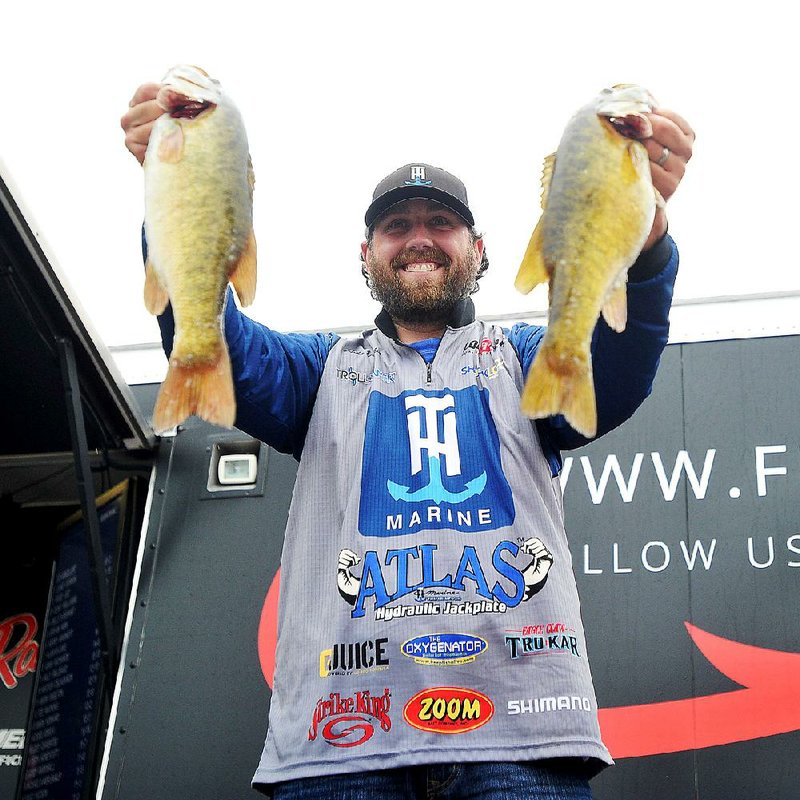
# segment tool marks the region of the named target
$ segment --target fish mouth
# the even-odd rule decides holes
[[[175,119],[195,119],[201,114],[205,112],[216,108],[216,104],[206,101],[195,101],[187,98],[187,103],[175,108],[169,112],[171,117]]]
[[[178,65],[170,70],[164,77],[156,99],[159,106],[172,117],[178,119],[193,119],[203,113],[214,109],[221,99],[219,82],[212,78],[201,68],[189,65]]]
[[[217,104],[205,98],[193,97],[178,91],[168,86],[163,86],[157,96],[157,103],[174,119],[194,119],[204,112],[215,109]]]
[[[652,134],[652,124],[646,114],[652,112],[657,103],[651,94],[644,88],[635,84],[619,84],[609,89],[604,89],[598,97],[596,108],[597,114],[608,122],[614,130],[626,138],[637,139],[649,138]]]
[[[619,133],[624,137],[638,140],[650,137],[652,134],[652,125],[649,119],[642,114],[637,113],[633,113],[622,116],[610,116],[606,117],[609,124]]]

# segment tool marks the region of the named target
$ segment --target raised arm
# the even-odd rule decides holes
[[[239,310],[229,290],[226,302],[224,325],[231,362],[237,406],[235,426],[281,451],[300,456],[308,424],[327,355],[338,338],[332,334],[280,334],[250,319]],[[155,100],[160,85],[148,82],[137,89],[121,122],[125,135],[125,145],[141,164],[144,160],[154,121],[165,112]],[[169,356],[172,350],[175,326],[172,308],[168,305],[158,319],[165,353]],[[147,261],[147,242],[142,234],[143,256]]]

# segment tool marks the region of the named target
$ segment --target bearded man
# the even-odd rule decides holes
[[[394,171],[377,185],[366,213],[367,237],[361,246],[362,270],[381,309],[374,328],[347,340],[332,334],[280,334],[249,319],[229,301],[224,324],[235,380],[239,428],[298,459],[299,467],[284,541],[277,658],[268,732],[253,786],[279,799],[526,798],[575,800],[591,798],[589,778],[612,761],[601,739],[576,586],[564,525],[560,485],[561,451],[587,442],[560,417],[531,421],[519,412],[520,393],[545,329],[521,323],[508,329],[476,318],[471,297],[489,263],[461,180],[440,168],[417,162]],[[679,258],[660,208],[643,251],[629,273],[627,330],[617,335],[599,320],[593,350],[599,436],[626,420],[649,393],[668,331],[668,312]],[[668,199],[682,178],[695,134],[673,112],[652,113],[653,138],[646,141],[656,188]],[[160,114],[153,84],[141,87],[123,120],[128,148],[142,161],[153,120]],[[506,635],[537,622],[558,620],[560,635],[534,658],[517,658],[521,644]],[[169,311],[160,319],[167,353],[172,345]]]

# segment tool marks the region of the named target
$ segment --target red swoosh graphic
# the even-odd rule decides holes
[[[744,688],[730,692],[656,703],[598,709],[603,741],[615,759],[646,756],[692,750],[750,740],[800,730],[800,654],[760,648],[720,637],[685,622],[687,630],[694,643],[713,666]],[[258,651],[264,679],[272,688],[277,640],[277,612],[280,578],[279,569],[268,591],[262,611],[258,635]]]
[[[659,703],[599,709],[599,716],[603,740],[614,758],[635,757],[691,750],[749,740],[800,730],[800,654],[764,649],[721,638],[685,622],[686,627],[696,646],[719,671],[745,688],[729,692]]]
[[[278,611],[278,605],[280,582],[280,567],[274,577],[267,593],[261,614],[258,631],[258,653],[262,672],[267,683],[272,690],[275,665],[275,659],[277,643]]]

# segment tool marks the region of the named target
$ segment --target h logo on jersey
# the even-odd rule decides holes
[[[467,533],[493,530],[511,524],[515,516],[511,493],[500,464],[499,441],[488,407],[488,398],[476,386],[456,391],[420,391],[404,393],[394,399],[374,392],[370,399],[362,464],[362,488],[358,530],[366,536],[389,536],[435,529],[452,529]]]
[[[411,473],[412,477],[423,471],[423,451],[427,457],[429,479],[427,484],[414,491],[391,480],[387,480],[387,488],[391,496],[396,500],[412,501],[417,500],[430,500],[437,503],[460,503],[482,492],[486,485],[486,471],[473,480],[468,482],[461,491],[453,492],[444,487],[441,456],[445,456],[444,466],[447,477],[461,476],[461,462],[456,427],[455,401],[451,393],[440,397],[427,397],[421,394],[405,396],[407,415]],[[439,414],[442,420],[442,439],[437,438],[440,429]]]
[[[426,172],[424,166],[415,165],[410,168],[410,176],[411,180],[404,181],[405,185],[412,186],[428,186],[432,184],[432,181],[426,179]]]

